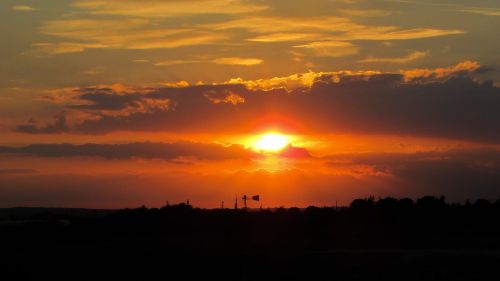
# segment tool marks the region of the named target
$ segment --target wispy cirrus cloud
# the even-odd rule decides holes
[[[359,61],[359,62],[366,63],[390,63],[403,64],[417,60],[424,58],[430,55],[428,51],[416,51],[402,57],[368,57]]]
[[[219,32],[214,32],[205,28],[200,28],[199,24],[175,25],[166,24],[162,19],[208,14],[230,14],[235,15],[255,12],[264,10],[268,6],[257,4],[251,4],[245,1],[233,0],[216,1],[212,0],[180,1],[164,1],[150,0],[139,3],[135,1],[109,1],[77,0],[72,3],[72,7],[77,9],[78,13],[67,18],[47,21],[40,28],[40,33],[55,36],[62,40],[55,42],[38,42],[33,45],[34,49],[31,53],[53,55],[57,54],[81,52],[87,49],[130,49],[134,50],[175,48],[198,45],[215,44],[227,41],[229,35]]]
[[[244,17],[229,21],[206,25],[208,27],[219,30],[243,29],[260,35],[249,39],[250,41],[273,42],[272,38],[275,37],[277,42],[282,42],[288,37],[290,41],[301,40],[310,36],[321,34],[324,40],[400,40],[419,39],[450,35],[462,34],[466,31],[455,29],[421,28],[415,28],[405,29],[397,26],[385,25],[367,25],[358,23],[349,18],[332,16],[326,17],[303,18],[283,17],[274,17]]]
[[[500,9],[496,8],[478,8],[472,7],[474,8],[469,7],[465,8],[460,8],[456,11],[468,13],[477,14],[485,16],[500,16]]]
[[[251,66],[260,64],[264,61],[263,60],[254,58],[250,58],[230,57],[225,57],[221,58],[218,58],[213,60],[212,62],[216,64],[229,65],[230,65]]]
[[[339,12],[343,15],[351,17],[384,17],[393,14],[393,12],[388,10],[374,9],[340,9]]]
[[[254,58],[229,57],[228,57],[220,57],[222,58],[208,59],[179,59],[159,61],[152,64],[159,66],[167,66],[183,64],[208,63],[223,65],[244,66],[251,66],[258,65],[264,62],[262,59]]]
[[[255,37],[247,39],[248,41],[255,42],[271,43],[272,42],[296,42],[305,41],[320,40],[323,34],[319,33],[273,33],[271,34],[259,35]]]
[[[168,29],[155,26],[155,23],[147,19],[65,19],[61,20],[50,21],[41,26],[40,31],[44,34],[58,37],[64,39],[69,40],[68,42],[48,43],[38,43],[34,44],[35,50],[41,53],[53,54],[81,52],[87,49],[97,48],[102,49],[156,49],[208,44],[217,42],[225,38],[225,34],[216,34],[211,32],[189,28],[170,28]]]
[[[16,11],[25,12],[31,12],[36,10],[37,9],[27,5],[14,5],[13,7],[12,5],[12,10]]]
[[[349,42],[337,41],[320,41],[316,42],[312,42],[307,44],[294,46],[294,48],[298,48],[311,51],[315,56],[322,57],[342,57],[357,54],[359,50],[359,48],[353,44]]]
[[[500,8],[496,7],[471,6],[458,3],[445,3],[427,2],[423,1],[401,0],[385,0],[388,2],[393,2],[417,5],[440,7],[444,8],[451,11],[476,14],[486,16],[500,16]]]
[[[87,49],[116,49],[139,50],[162,49],[209,45],[240,45],[261,43],[291,42],[291,47],[297,46],[296,42],[306,42],[299,46],[316,51],[308,55],[315,56],[339,57],[356,53],[357,47],[351,46],[347,52],[347,45],[359,40],[377,41],[382,40],[411,40],[463,34],[464,30],[422,27],[404,28],[394,25],[365,24],[354,21],[355,17],[369,17],[386,15],[388,11],[372,9],[344,9],[339,12],[344,16],[310,16],[300,17],[275,15],[264,2],[257,4],[246,1],[226,0],[222,1],[206,0],[188,1],[184,2],[148,0],[148,5],[131,1],[117,1],[77,0],[71,6],[78,11],[64,19],[46,21],[40,28],[41,33],[59,38],[54,42],[38,42],[33,46],[36,52],[51,55],[83,51]],[[206,21],[198,16],[217,13],[219,17]],[[266,15],[256,14],[266,9]],[[172,22],[171,18],[178,19],[178,23]],[[225,57],[239,57],[232,54]],[[346,43],[332,43],[343,41]],[[340,46],[345,49],[339,51]]]
[[[102,44],[82,43],[76,43],[63,42],[59,43],[36,43],[31,46],[34,48],[26,52],[26,54],[37,56],[53,55],[73,53],[83,52],[84,50],[91,49],[96,49],[107,48],[108,46]]]
[[[258,12],[268,9],[267,5],[252,3],[248,1],[236,0],[203,0],[181,1],[148,0],[139,2],[132,0],[109,0],[105,1],[95,0],[77,0],[72,3],[73,7],[86,11],[91,14],[96,15],[130,16],[134,17],[155,18],[166,18],[186,15],[207,14],[242,14],[247,13]]]

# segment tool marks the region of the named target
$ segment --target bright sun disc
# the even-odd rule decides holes
[[[288,139],[286,136],[276,133],[270,133],[263,135],[256,141],[254,145],[255,149],[263,151],[268,151],[273,152],[281,150],[285,148],[289,143]]]

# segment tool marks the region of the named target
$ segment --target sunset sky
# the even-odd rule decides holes
[[[40,1],[2,0],[0,7],[0,207],[29,206],[110,208],[155,206],[189,200],[197,207],[216,208],[224,201],[227,206],[233,206],[235,196],[260,194],[263,202],[251,203],[253,207],[346,205],[354,198],[373,196],[416,197],[426,195],[446,196],[449,201],[460,202],[480,198],[499,199],[500,192],[500,0],[192,0],[48,0]]]

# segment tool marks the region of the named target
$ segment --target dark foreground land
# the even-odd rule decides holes
[[[491,203],[485,200],[479,200],[473,204],[447,205],[442,198],[426,197],[414,202],[408,199],[355,200],[348,209],[318,208],[245,211],[241,210],[202,210],[183,204],[156,209],[145,208],[121,210],[45,209],[19,208],[0,210],[0,280],[499,280],[500,272],[500,202]]]

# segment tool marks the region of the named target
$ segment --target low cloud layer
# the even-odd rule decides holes
[[[240,145],[225,146],[216,144],[206,144],[187,142],[165,143],[151,143],[106,144],[85,144],[81,145],[65,144],[34,144],[22,147],[0,147],[0,153],[18,155],[27,155],[43,157],[98,157],[106,159],[127,159],[136,158],[153,159],[172,160],[184,157],[191,157],[202,160],[216,160],[245,159],[256,155],[256,153],[246,149]]]
[[[34,169],[28,169],[10,168],[4,168],[0,169],[0,175],[11,174],[29,174],[36,173],[36,170]]]
[[[361,165],[369,167],[378,174],[394,177],[401,185],[392,187],[394,192],[402,194],[417,187],[418,194],[441,194],[461,199],[482,197],[493,198],[500,196],[498,189],[500,185],[500,151],[491,149],[464,149],[460,150],[416,152],[412,154],[390,153],[374,153],[334,155],[327,157],[329,165],[336,167]]]

